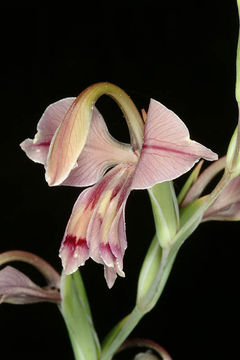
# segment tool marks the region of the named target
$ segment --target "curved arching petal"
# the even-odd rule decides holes
[[[52,141],[48,155],[45,177],[49,185],[53,186],[62,184],[75,166],[80,155],[83,149],[86,144],[89,131],[91,125],[92,113],[96,101],[103,95],[111,96],[119,105],[123,112],[127,122],[130,132],[131,143],[134,150],[138,149],[142,146],[143,130],[144,124],[138,111],[128,95],[118,87],[112,84],[104,82],[100,82],[89,87],[80,94],[72,104],[63,120],[56,132]]]
[[[148,110],[144,135],[144,141],[139,161],[136,170],[132,186],[133,189],[140,189],[149,188],[158,183],[165,181],[169,181],[174,179],[186,172],[201,158],[209,160],[217,160],[217,155],[204,146],[194,141],[190,140],[188,129],[179,117],[160,103],[152,99]]]
[[[91,185],[95,183],[101,178],[108,168],[120,163],[129,162],[136,162],[137,158],[129,144],[119,142],[111,136],[101,115],[95,106],[93,109],[90,129],[85,146],[79,157],[76,165],[62,185],[77,186],[82,187]],[[48,106],[41,118],[37,126],[37,132],[33,140],[27,139],[20,144],[21,147],[30,159],[39,163],[46,164],[50,146],[53,137],[57,129],[75,98],[65,98]]]
[[[40,163],[45,165],[46,162],[50,144],[55,132],[75,98],[69,97],[60,100],[52,104],[47,107],[38,123],[37,128],[37,132],[34,139],[27,139],[23,141],[20,145],[25,152],[28,157],[35,162]]]
[[[111,136],[108,130],[105,122],[102,116],[95,106],[93,109],[91,123],[86,143],[78,159],[76,167],[72,170],[66,180],[61,184],[66,185],[83,187],[95,184],[103,176],[107,169],[120,163],[136,163],[138,159],[134,152],[132,150],[129,144],[125,144],[118,141]]]

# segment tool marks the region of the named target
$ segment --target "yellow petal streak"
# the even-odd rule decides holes
[[[82,239],[86,237],[86,233],[89,222],[90,219],[92,214],[92,210],[81,207],[72,215],[70,222],[68,225],[67,232],[69,234],[74,234],[77,238],[77,239],[81,238]]]
[[[109,206],[110,199],[112,194],[112,190],[107,190],[109,191],[106,191],[104,195],[101,199],[101,201],[99,205],[98,212],[100,214],[101,218],[103,218],[108,206]]]
[[[118,202],[118,196],[114,198],[109,205],[106,216],[104,217],[103,222],[101,228],[101,242],[105,244],[106,245],[109,241],[109,234],[112,223],[116,215],[116,211]]]

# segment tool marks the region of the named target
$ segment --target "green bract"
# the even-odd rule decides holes
[[[100,348],[98,339],[94,328],[86,294],[79,270],[71,275],[62,275],[61,286],[61,290],[62,300],[60,309],[65,321],[69,334],[76,359],[87,360],[95,360],[99,359]]]

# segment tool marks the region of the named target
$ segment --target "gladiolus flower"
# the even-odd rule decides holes
[[[125,207],[127,199],[131,190],[149,188],[157,183],[174,179],[186,172],[201,158],[209,160],[215,160],[217,155],[199,143],[190,140],[188,129],[180,119],[171,111],[157,101],[151,100],[145,124],[132,101],[121,89],[114,85],[106,83],[99,83],[88,88],[76,98],[69,98],[63,99],[49,106],[45,111],[38,124],[36,137],[32,140],[27,139],[20,145],[29,158],[36,162],[44,164],[46,169],[46,179],[49,185],[66,185],[83,187],[93,185],[82,192],[75,204],[66,229],[60,250],[60,254],[65,272],[69,274],[74,272],[90,257],[97,262],[103,264],[105,269],[105,278],[110,288],[113,284],[117,275],[124,276],[123,267],[123,257],[127,245],[125,229]],[[109,133],[103,118],[94,105],[97,99],[104,94],[109,95],[115,99],[121,107],[125,116],[130,132],[131,144],[124,144],[114,139]]]

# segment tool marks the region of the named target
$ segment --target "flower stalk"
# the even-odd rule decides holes
[[[75,360],[95,360],[99,359],[100,347],[98,338],[92,322],[92,318],[83,282],[79,270],[72,275],[68,275],[62,274],[61,283],[61,292],[62,300],[60,309],[67,327],[73,350],[75,356]]]

